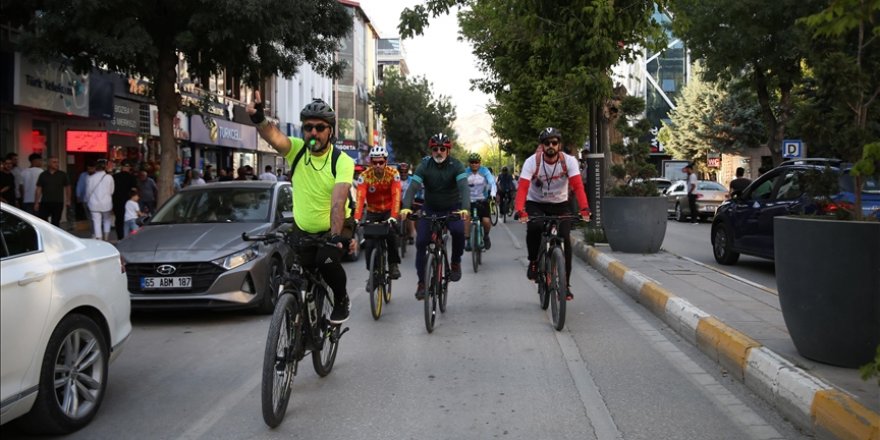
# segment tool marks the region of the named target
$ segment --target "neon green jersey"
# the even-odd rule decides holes
[[[346,154],[340,154],[336,166],[336,174],[334,178],[331,160],[333,153],[329,150],[322,156],[314,156],[310,151],[306,152],[293,171],[292,183],[293,195],[293,212],[296,225],[302,230],[308,233],[321,233],[329,230],[331,223],[330,218],[333,188],[338,183],[352,184],[354,172],[354,160]],[[305,144],[303,139],[295,137],[290,137],[291,147],[285,158],[288,166],[292,165],[293,160]],[[345,218],[349,217],[351,213],[346,198],[345,209]]]

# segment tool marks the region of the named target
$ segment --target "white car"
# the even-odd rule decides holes
[[[110,244],[95,240],[80,239],[38,218],[6,204],[0,204],[0,323],[0,425],[16,418],[24,430],[47,433],[67,433],[85,427],[95,415],[103,399],[108,381],[108,365],[120,352],[131,331],[129,294],[120,253]]]

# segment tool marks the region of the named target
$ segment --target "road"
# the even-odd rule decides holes
[[[722,265],[716,262],[713,255],[710,235],[711,231],[711,223],[704,222],[699,224],[683,223],[670,219],[667,225],[667,229],[663,244],[662,249],[681,256],[687,257],[722,271],[727,272],[764,286],[776,291],[775,265],[773,261],[741,254],[739,261],[734,265],[728,266]]]
[[[286,419],[278,429],[269,430],[260,416],[260,367],[269,318],[245,313],[187,313],[135,315],[132,341],[111,369],[109,387],[103,407],[90,425],[65,439],[239,439],[264,438],[415,439],[537,439],[806,439],[771,408],[640,305],[582,262],[576,260],[572,278],[576,298],[570,304],[565,331],[555,332],[539,306],[533,285],[525,279],[524,227],[517,224],[494,229],[492,250],[485,255],[481,272],[475,275],[467,264],[461,281],[451,285],[448,312],[439,318],[433,335],[425,331],[421,303],[411,297],[416,284],[412,251],[405,257],[403,278],[395,283],[394,297],[379,321],[372,320],[363,287],[366,273],[362,261],[346,264],[354,312],[331,375],[319,379],[308,361],[300,365]],[[22,436],[7,424],[0,433],[6,439]]]

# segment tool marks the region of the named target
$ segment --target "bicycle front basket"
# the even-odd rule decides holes
[[[377,223],[375,224],[366,224],[363,226],[364,238],[384,238],[389,235],[391,231],[389,223]]]

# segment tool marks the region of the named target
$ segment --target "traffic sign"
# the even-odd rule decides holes
[[[804,154],[802,141],[798,139],[789,139],[787,140],[783,140],[782,147],[782,158],[802,158]]]

